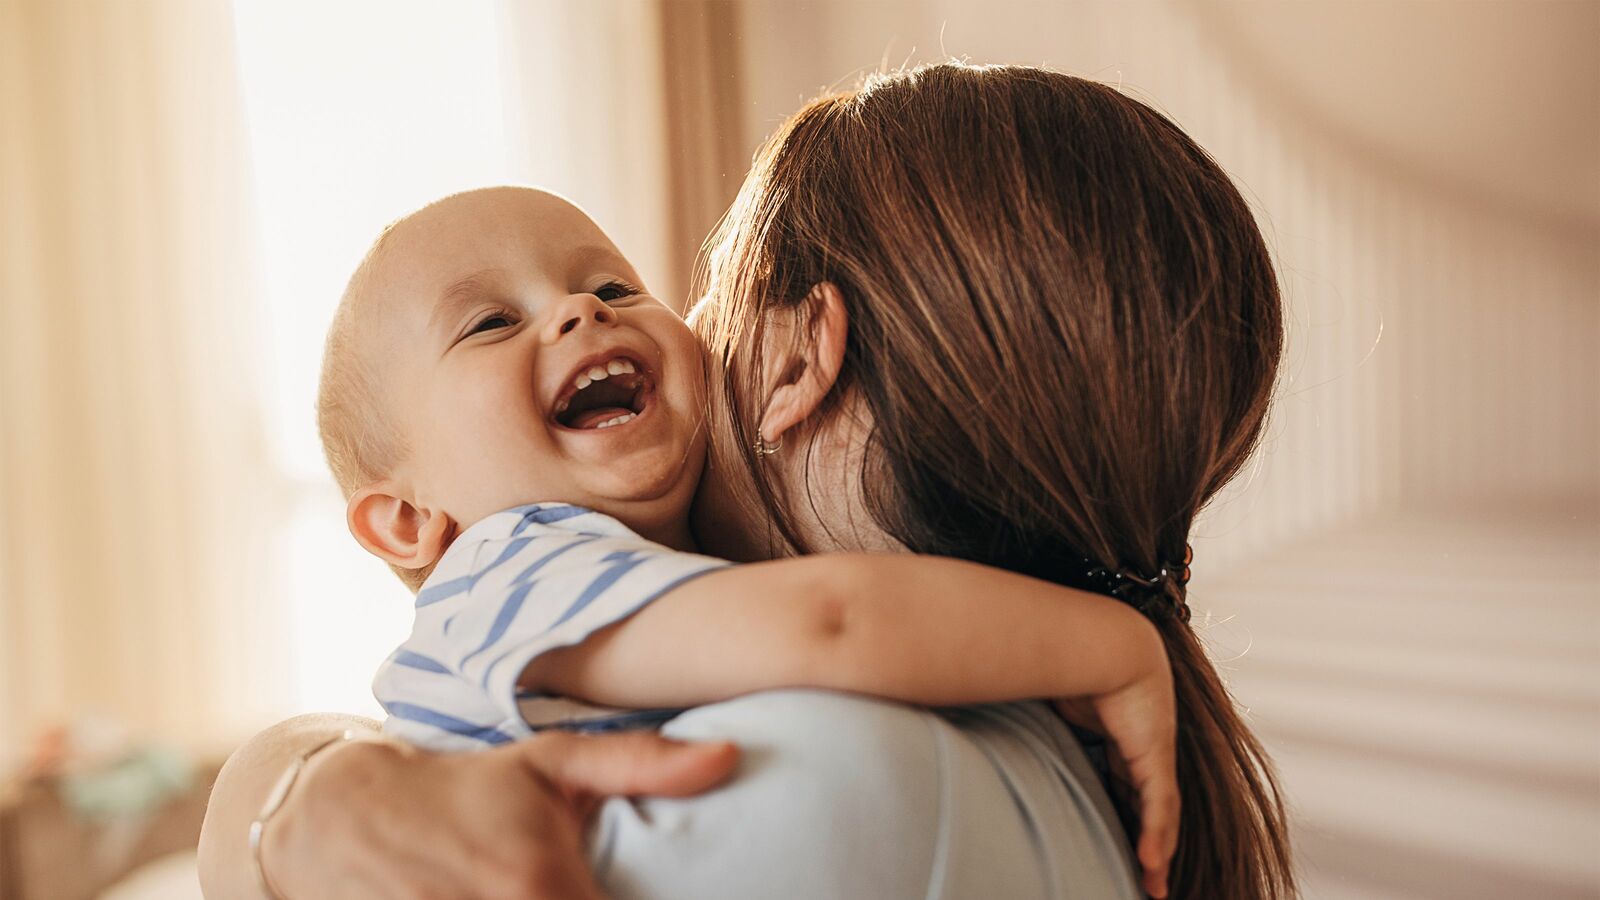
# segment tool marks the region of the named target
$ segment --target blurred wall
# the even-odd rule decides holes
[[[748,101],[745,134],[751,148],[803,100],[827,88],[848,88],[869,71],[954,57],[979,62],[1042,65],[1112,83],[1168,114],[1211,152],[1251,198],[1277,261],[1290,313],[1290,343],[1276,413],[1258,463],[1209,510],[1197,542],[1197,576],[1332,524],[1401,505],[1600,503],[1600,356],[1591,351],[1600,333],[1600,65],[1594,53],[1555,55],[1528,40],[1558,34],[1569,51],[1591,34],[1600,42],[1600,4],[1101,3],[947,2],[766,2],[743,4],[742,68]],[[1407,144],[1381,148],[1329,108],[1350,117],[1367,108],[1389,133],[1414,118],[1441,124]],[[1502,118],[1523,124],[1499,154],[1461,154],[1459,137],[1503,133]],[[1506,159],[1565,167],[1532,179],[1499,177]],[[1547,61],[1532,73],[1510,69],[1472,73],[1474,65],[1531,58]],[[1530,123],[1518,90],[1547,93]],[[1294,89],[1304,84],[1333,85],[1327,98]]]
[[[512,167],[524,180],[570,195],[597,220],[639,270],[654,294],[681,307],[685,302],[697,249],[738,190],[750,157],[741,127],[723,127],[741,120],[742,76],[736,57],[743,4],[706,0],[509,0],[500,4],[504,66],[508,85],[506,116],[512,139]]]
[[[141,732],[191,744],[257,723],[284,670],[281,623],[257,589],[270,562],[263,552],[273,515],[272,472],[265,459],[253,330],[257,312],[228,10],[206,0],[152,2],[0,0],[0,713],[0,758],[39,727],[92,710]]]

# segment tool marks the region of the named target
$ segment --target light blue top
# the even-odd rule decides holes
[[[617,900],[814,900],[1062,900],[1140,900],[1130,851],[1101,783],[1070,731],[1045,703],[1021,703],[932,710],[844,694],[792,690],[761,693],[686,711],[661,730],[676,739],[729,739],[741,746],[741,769],[727,784],[699,797],[607,800],[590,838],[591,861],[607,896]]]

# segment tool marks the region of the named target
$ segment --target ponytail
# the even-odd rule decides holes
[[[1272,762],[1244,721],[1192,627],[1173,616],[1155,616],[1154,621],[1161,634],[1172,669],[1177,711],[1177,774],[1182,806],[1178,844],[1169,875],[1172,900],[1262,900],[1295,896],[1285,811]]]

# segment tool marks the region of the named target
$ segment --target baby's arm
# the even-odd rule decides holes
[[[769,688],[810,687],[846,690],[931,706],[1106,694],[1123,688],[1167,664],[1159,635],[1143,615],[1114,599],[967,562],[925,555],[823,555],[729,567],[680,584],[630,617],[593,634],[584,643],[544,653],[523,671],[520,687],[610,705],[641,708],[692,706]]]

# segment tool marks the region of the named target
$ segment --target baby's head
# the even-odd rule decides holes
[[[682,547],[687,541],[687,511],[702,469],[705,449],[702,347],[678,314],[645,291],[639,276],[597,225],[579,209],[556,195],[528,188],[498,187],[457,194],[438,201],[386,228],[353,275],[328,336],[318,404],[319,426],[331,468],[347,499],[348,525],[360,544],[390,564],[415,591],[458,531],[497,511],[530,502],[566,501],[612,515],[650,539]]]

